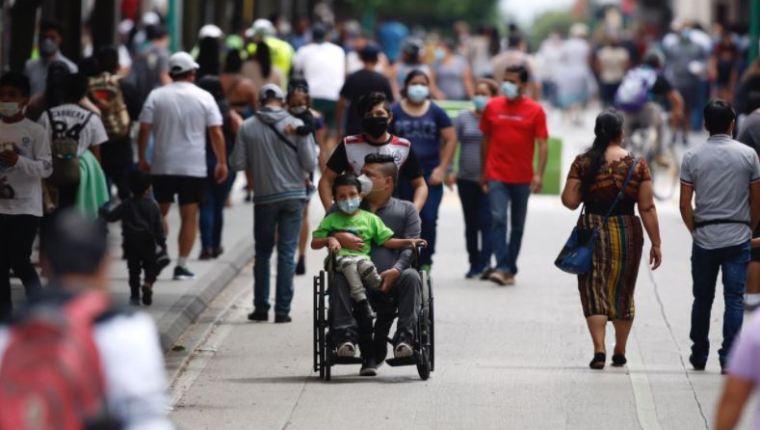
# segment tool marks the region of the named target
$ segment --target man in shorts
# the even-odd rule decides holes
[[[187,258],[191,251],[196,237],[198,221],[198,206],[205,192],[204,184],[207,175],[206,158],[206,137],[208,132],[217,163],[214,174],[216,180],[221,183],[226,180],[228,173],[224,137],[222,132],[223,118],[212,95],[193,84],[199,66],[190,55],[184,52],[178,52],[169,59],[170,74],[174,83],[152,91],[145,102],[140,118],[140,132],[138,141],[139,153],[138,168],[152,174],[154,194],[164,218],[164,229],[168,231],[166,217],[176,195],[180,207],[181,223],[179,238],[179,256],[174,272],[174,280],[193,279],[194,275],[187,267]],[[151,165],[147,160],[146,152],[151,131],[155,134],[155,146]]]

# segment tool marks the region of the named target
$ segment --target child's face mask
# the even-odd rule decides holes
[[[301,115],[305,113],[308,109],[308,107],[304,105],[300,106],[296,106],[291,108],[290,111],[292,114],[297,115]]]
[[[352,198],[348,198],[343,200],[339,200],[336,202],[338,209],[342,212],[346,214],[351,215],[358,211],[361,203],[361,197],[354,197]]]

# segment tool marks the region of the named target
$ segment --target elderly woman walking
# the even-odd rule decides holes
[[[622,148],[623,131],[623,116],[612,109],[601,113],[596,119],[594,143],[590,150],[576,158],[571,167],[562,197],[563,205],[574,210],[584,203],[584,210],[577,225],[583,229],[596,229],[598,233],[593,252],[593,267],[591,272],[578,276],[579,290],[584,313],[593,342],[594,356],[590,364],[591,369],[604,369],[606,360],[605,331],[607,322],[612,321],[615,329],[616,341],[612,362],[613,366],[623,366],[626,362],[626,344],[632,325],[635,311],[634,302],[634,291],[642,254],[643,240],[642,222],[652,244],[649,259],[653,270],[660,266],[661,259],[659,226],[653,196],[651,176],[646,162],[635,158]],[[634,215],[634,209],[637,205],[640,218]],[[630,181],[625,185],[630,173]],[[604,220],[609,210],[610,216]]]

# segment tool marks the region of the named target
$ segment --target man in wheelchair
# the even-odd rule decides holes
[[[349,284],[341,273],[336,273],[330,301],[332,316],[331,336],[337,348],[338,357],[355,357],[357,342],[361,351],[362,363],[361,376],[373,376],[377,375],[377,364],[382,362],[387,354],[387,340],[394,318],[398,317],[396,332],[393,339],[393,353],[395,358],[404,358],[413,356],[414,334],[421,301],[422,280],[418,271],[412,267],[415,251],[411,249],[396,250],[378,246],[371,249],[370,256],[381,278],[380,289],[367,289],[367,298],[377,314],[377,319],[373,327],[372,319],[354,305]],[[392,197],[398,176],[398,169],[391,155],[371,154],[366,157],[362,173],[372,181],[372,189],[362,202],[362,208],[376,215],[395,233],[393,238],[404,239],[420,238],[421,221],[413,203]],[[356,235],[346,232],[341,232],[333,235],[343,248],[357,251],[364,247],[364,241]]]

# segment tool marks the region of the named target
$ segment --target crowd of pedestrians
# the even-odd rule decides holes
[[[606,32],[597,47],[585,24],[573,24],[566,37],[553,33],[533,56],[523,35],[514,25],[503,42],[487,28],[474,36],[459,22],[451,39],[413,36],[403,24],[390,20],[379,27],[378,43],[362,32],[339,31],[329,22],[298,21],[297,31],[285,38],[269,20],[257,19],[248,30],[229,38],[215,25],[201,27],[195,50],[169,54],[167,33],[158,19],[148,18],[132,32],[129,62],[123,58],[123,47],[105,47],[77,66],[58,52],[63,36],[59,26],[47,22],[39,28],[39,58],[28,61],[24,74],[10,72],[0,77],[0,234],[6,239],[0,247],[0,320],[11,319],[10,273],[20,279],[29,298],[45,295],[32,259],[38,229],[44,273],[74,303],[88,294],[72,294],[65,274],[101,290],[107,269],[104,239],[68,208],[121,225],[132,305],[150,305],[159,273],[174,260],[173,280],[194,279],[189,260],[200,232],[200,260],[217,259],[223,252],[224,215],[238,171],[247,175],[246,198],[252,202],[255,259],[252,321],[268,321],[273,307],[275,323],[290,323],[295,275],[307,274],[306,243],[335,252],[337,277],[332,311],[339,356],[354,356],[358,345],[363,354],[362,375],[373,375],[386,354],[386,340],[393,321],[380,318],[392,296],[399,313],[393,353],[398,359],[411,356],[422,279],[411,267],[412,248],[420,245],[419,270],[434,274],[439,211],[446,185],[457,187],[465,220],[466,278],[480,278],[502,286],[515,285],[531,194],[542,193],[549,156],[546,104],[564,110],[573,124],[582,125],[582,113],[596,92],[606,110],[596,118],[593,146],[573,161],[561,199],[571,210],[584,206],[577,228],[593,233],[593,269],[578,277],[579,294],[595,351],[589,367],[600,370],[606,365],[605,326],[614,323],[616,342],[611,364],[626,365],[626,345],[635,314],[634,294],[646,231],[651,243],[648,260],[654,270],[662,263],[661,242],[653,194],[653,178],[646,161],[627,151],[627,140],[638,127],[665,128],[664,104],[687,144],[693,115],[711,136],[685,153],[681,171],[681,213],[694,241],[692,256],[693,295],[690,363],[699,371],[708,362],[710,314],[718,272],[722,271],[726,307],[720,366],[732,375],[727,389],[748,391],[745,382],[758,376],[747,358],[757,340],[742,334],[735,358],[729,356],[742,325],[744,309],[760,308],[760,243],[756,229],[760,220],[760,101],[738,96],[743,123],[729,102],[736,90],[757,87],[760,66],[742,64],[739,37],[720,27],[712,38],[697,26],[680,22],[661,41],[635,47],[619,33]],[[176,201],[180,217],[177,256],[169,256],[167,215]],[[92,254],[87,266],[63,252],[62,243],[93,239],[83,250]],[[308,222],[310,200],[316,191],[326,218],[313,231]],[[472,102],[452,119],[441,100]],[[271,256],[277,250],[275,305],[270,305]],[[157,378],[141,388],[161,406]],[[707,101],[707,82],[723,100]],[[161,407],[140,418],[161,421]],[[134,332],[150,329],[137,319]]]

